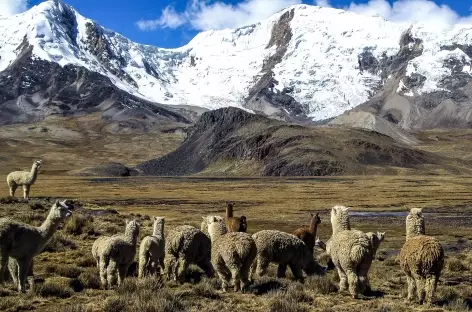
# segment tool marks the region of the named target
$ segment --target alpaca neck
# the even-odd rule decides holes
[[[46,244],[49,239],[53,236],[57,229],[60,223],[60,220],[55,219],[49,214],[45,221],[42,224],[38,229],[39,232],[43,238],[43,244]]]
[[[425,227],[424,222],[423,220],[417,221],[419,220],[407,220],[406,225],[406,239],[407,239],[420,235],[425,235]]]
[[[158,236],[162,235],[163,231],[163,227],[165,226],[161,223],[157,223],[159,224],[155,224],[153,230],[153,234],[154,236]]]
[[[220,237],[227,232],[226,229],[223,224],[216,223],[209,226],[208,230],[211,242],[213,242],[217,240]]]
[[[317,224],[316,219],[313,219],[310,224],[309,232],[313,235],[314,238],[316,235],[318,223]]]
[[[233,217],[233,207],[231,205],[227,205],[226,210],[226,217],[228,218]]]
[[[348,230],[350,230],[350,224],[349,219],[343,219],[345,220],[340,220],[332,225],[332,227],[333,235],[341,231]]]
[[[136,245],[137,243],[137,236],[138,236],[134,230],[135,229],[126,229],[124,236],[125,238],[124,240],[128,243],[133,244],[131,245]]]
[[[38,167],[34,164],[32,167],[31,171],[30,172],[30,182],[31,184],[34,183],[37,178],[38,171]]]

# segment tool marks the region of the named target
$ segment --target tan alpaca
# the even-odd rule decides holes
[[[8,174],[7,179],[7,183],[9,187],[10,196],[15,196],[15,193],[18,186],[23,186],[24,194],[24,199],[29,200],[29,194],[31,185],[33,185],[37,179],[38,171],[41,166],[42,160],[38,160],[33,163],[32,168],[30,172],[26,171],[15,171]]]
[[[18,290],[25,293],[25,286],[26,278],[32,264],[34,257],[41,252],[62,222],[72,214],[65,201],[60,202],[56,201],[52,207],[46,219],[40,227],[34,227],[29,225],[16,222],[7,218],[0,219],[0,278],[4,277],[10,257],[16,260],[18,268]]]
[[[424,217],[422,213],[422,209],[416,208],[412,208],[406,219],[406,241],[400,252],[400,265],[407,277],[408,287],[408,298],[410,301],[415,300],[415,294],[420,305],[425,299],[428,304],[432,302],[440,275],[444,264],[444,251],[442,246],[436,238],[425,235],[425,230]]]

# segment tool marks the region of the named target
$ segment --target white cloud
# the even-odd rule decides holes
[[[224,2],[229,0],[212,1],[208,0],[189,0],[186,10],[182,12],[176,12],[174,8],[170,6],[166,7],[159,18],[155,20],[142,20],[137,23],[138,27],[143,30],[153,30],[159,28],[176,28],[186,25],[196,30],[208,30],[213,29],[236,28],[259,22],[264,19],[289,6],[302,3],[302,0],[244,0],[236,4]],[[431,25],[431,27],[447,27],[459,23],[472,23],[472,16],[462,17],[447,5],[439,5],[431,0],[397,0],[392,3],[386,0],[370,0],[366,3],[360,3],[352,1],[349,6],[342,8],[362,14],[372,16],[381,16],[390,21],[415,23],[419,22]],[[315,5],[331,7],[330,0],[312,0]]]
[[[21,13],[27,10],[28,6],[28,0],[0,0],[0,15],[4,15],[8,16],[16,14]]]
[[[147,30],[154,30],[158,28],[169,28],[173,29],[177,28],[186,23],[186,19],[183,15],[176,12],[172,6],[167,6],[162,12],[160,18],[153,20],[141,20],[137,22],[137,26],[142,30],[146,31]]]
[[[353,1],[347,9],[362,14],[372,16],[381,16],[390,21],[405,22],[409,22],[413,23],[418,22],[432,25],[436,27],[447,27],[458,23],[467,21],[470,17],[461,17],[447,5],[439,5],[430,0],[397,0],[391,4],[386,0],[371,0],[367,3],[363,4],[357,4]]]
[[[142,20],[136,23],[141,30],[153,30],[159,28],[176,28],[185,24],[196,30],[208,30],[213,29],[236,28],[259,22],[264,19],[269,17],[280,10],[292,5],[301,3],[301,0],[245,0],[236,4],[230,4],[219,1],[210,4],[207,0],[192,0],[185,11],[181,13],[176,12],[171,6],[164,9],[161,16],[155,20]]]
[[[331,7],[330,2],[329,0],[315,0],[314,3],[315,5],[323,7]]]

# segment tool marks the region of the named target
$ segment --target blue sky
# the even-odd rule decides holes
[[[250,0],[176,0],[172,1],[152,0],[64,0],[83,15],[97,21],[102,25],[120,33],[136,42],[171,48],[180,46],[186,43],[200,31],[215,28],[237,27],[256,22],[265,18],[285,7],[296,3],[315,4],[340,8],[346,8],[366,15],[380,15],[391,20],[406,20],[410,21],[433,20],[440,22],[455,23],[462,17],[469,17],[472,24],[471,12],[472,1],[464,0],[357,0]],[[40,2],[40,0],[0,0],[5,3],[0,5],[0,11],[15,13]]]

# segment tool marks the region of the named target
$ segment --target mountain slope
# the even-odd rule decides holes
[[[195,106],[211,109],[229,106],[244,108],[280,119],[303,122],[334,117],[367,101],[372,101],[364,109],[407,129],[436,126],[469,125],[463,115],[469,116],[470,90],[461,90],[472,78],[472,25],[458,25],[446,30],[423,25],[413,25],[389,22],[379,17],[369,17],[336,9],[305,5],[299,5],[288,8],[259,23],[241,28],[202,32],[186,45],[176,49],[164,49],[135,43],[81,15],[68,5],[57,1],[46,1],[22,14],[7,18],[0,18],[0,33],[6,34],[0,38],[0,72],[19,70],[14,64],[25,55],[25,51],[31,51],[31,59],[58,64],[62,69],[71,66],[95,73],[132,97],[137,102],[166,104],[172,111],[172,105],[185,105],[184,116]],[[16,93],[8,97],[9,106],[21,106],[21,96],[28,96],[32,106],[41,108],[40,101],[19,86],[32,83],[25,77],[15,83]],[[420,111],[417,118],[408,113],[398,114],[398,100],[392,113],[390,108],[381,108],[393,97],[407,98],[409,111]],[[4,118],[4,123],[25,120],[17,111]],[[421,120],[431,106],[438,107],[426,123]],[[465,122],[446,123],[442,121],[444,114],[451,121],[451,114]],[[452,99],[455,105],[438,103],[437,94],[445,101]],[[48,77],[44,77],[39,85],[47,82]],[[58,105],[55,110],[62,112]]]
[[[361,174],[394,174],[402,170],[413,173],[430,172],[437,170],[454,170],[448,164],[447,158],[412,148],[395,142],[392,138],[373,131],[325,127],[311,127],[289,124],[246,112],[236,108],[223,108],[202,114],[199,120],[188,132],[187,138],[179,148],[163,157],[142,163],[136,167],[140,174],[174,176],[191,175],[199,173],[219,175],[294,176],[315,176]]]

